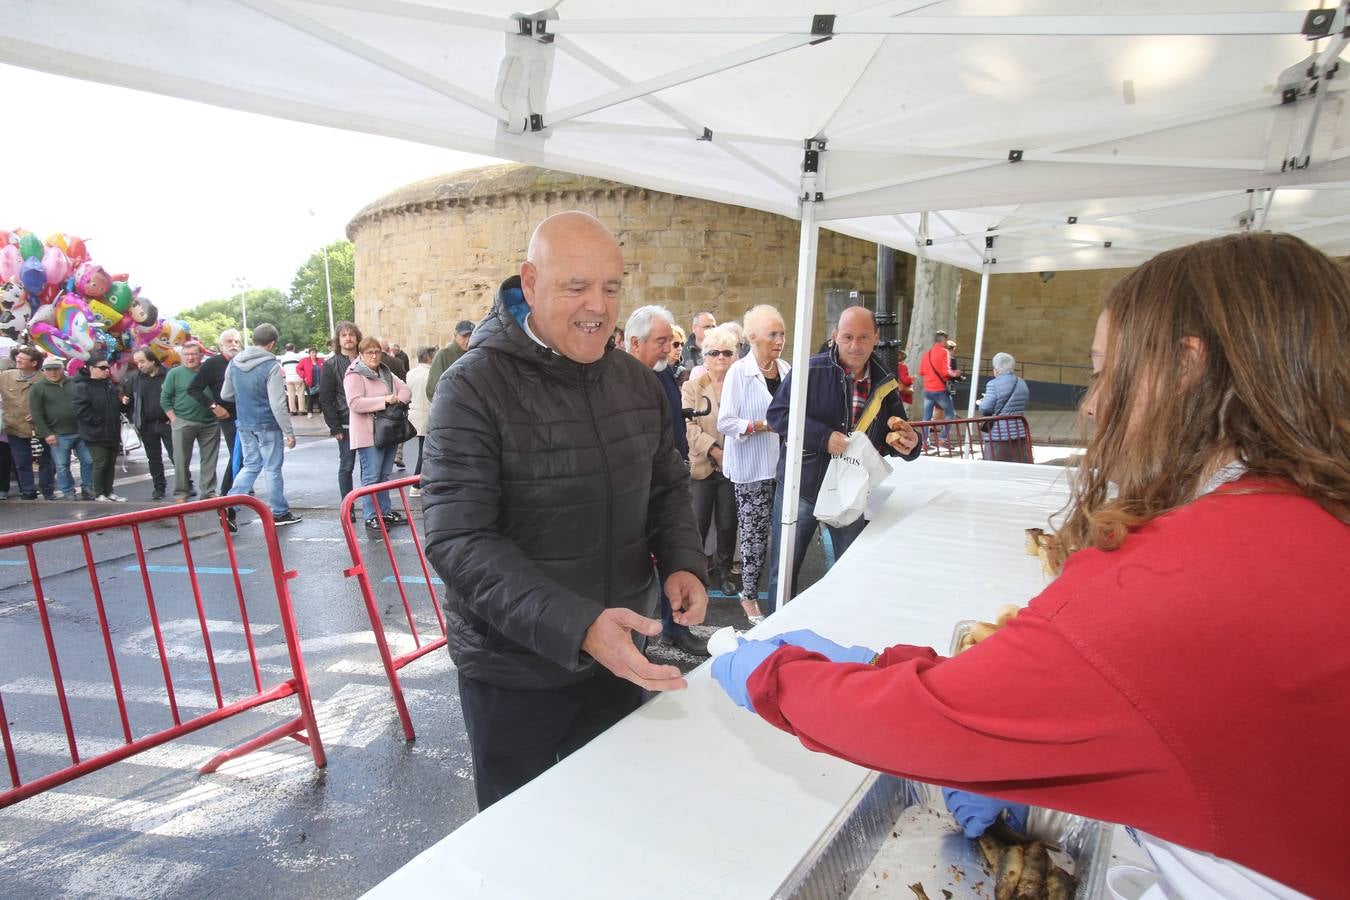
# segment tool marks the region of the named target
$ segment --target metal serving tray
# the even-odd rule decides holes
[[[992,899],[995,886],[974,843],[966,839],[944,808],[940,788],[882,773],[871,773],[816,843],[773,895],[798,900],[843,900],[854,897],[895,897],[914,900],[909,884],[921,883],[931,900]],[[1075,898],[1087,900],[1104,894],[1113,826],[1096,820],[1041,808],[1031,808],[1028,833],[1059,846],[1072,858],[1078,883]],[[952,653],[974,622],[959,622],[952,639]]]

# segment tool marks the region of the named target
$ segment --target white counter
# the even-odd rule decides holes
[[[865,778],[865,769],[806,750],[793,738],[733,705],[711,678],[707,663],[690,674],[688,690],[659,696],[571,757],[429,848],[373,889],[368,897],[544,898],[768,898],[789,874]],[[898,467],[886,484],[873,522],[830,574],[756,629],[767,635],[806,626],[845,644],[857,643],[879,648],[896,643],[926,644],[946,653],[955,621],[968,618],[989,619],[1007,602],[1023,603],[1046,585],[1037,559],[1025,555],[1023,529],[1044,524],[1067,500],[1062,468],[923,458]]]

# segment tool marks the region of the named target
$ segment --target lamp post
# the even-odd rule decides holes
[[[331,289],[331,283],[326,243],[321,246],[323,256],[325,280],[325,286],[330,337],[330,343],[336,339],[335,327]],[[308,214],[317,219],[317,214],[315,210],[307,209]]]
[[[240,276],[231,283],[239,292],[241,308],[242,328],[246,340],[249,332],[247,321],[246,298],[246,291],[249,285],[248,279],[242,276]]]

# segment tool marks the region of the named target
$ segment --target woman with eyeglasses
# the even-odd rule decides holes
[[[116,494],[113,490],[116,457],[120,443],[121,404],[118,389],[110,379],[110,363],[105,359],[93,356],[78,374],[73,401],[80,437],[89,449],[93,464],[92,481],[96,502],[125,502],[126,498]]]
[[[412,397],[410,388],[382,362],[382,346],[379,338],[367,337],[358,345],[358,358],[350,364],[343,379],[344,391],[350,415],[348,426],[351,444],[360,461],[361,485],[366,486],[389,481],[398,445],[381,448],[374,446],[374,422],[376,413],[398,403],[409,403]],[[362,497],[366,529],[373,534],[381,534],[381,517],[387,527],[404,523],[405,517],[400,513],[392,510],[387,491]]]
[[[729,328],[712,328],[704,332],[702,374],[689,379],[682,388],[682,406],[701,414],[706,408],[709,412],[686,422],[691,476],[691,498],[700,538],[706,536],[711,524],[716,530],[716,548],[713,565],[709,573],[709,585],[720,585],[725,593],[730,594],[737,590],[732,571],[732,562],[736,541],[736,506],[733,486],[724,473],[724,435],[718,430],[717,423],[726,374],[735,358],[737,337]]]
[[[683,364],[683,353],[687,340],[684,330],[678,325],[672,325],[672,338],[670,352],[667,358],[667,365],[677,384],[682,387],[687,381],[689,377],[689,371]]]
[[[753,307],[744,316],[744,332],[752,351],[731,365],[726,377],[718,418],[718,430],[729,439],[725,447],[724,471],[734,485],[740,533],[742,560],[741,604],[752,626],[765,618],[758,602],[758,580],[767,561],[780,441],[766,419],[768,406],[791,366],[781,358],[786,336],[784,320],[775,308],[767,304]],[[772,613],[774,598],[768,598],[768,609]]]

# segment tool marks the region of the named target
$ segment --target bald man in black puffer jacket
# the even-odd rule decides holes
[[[501,284],[490,316],[475,331],[468,352],[440,378],[431,414],[422,476],[427,556],[447,585],[445,604],[449,649],[456,664],[481,810],[523,784],[636,708],[644,690],[678,690],[686,684],[676,667],[652,665],[641,652],[646,638],[659,634],[658,597],[662,584],[682,624],[700,624],[706,607],[706,562],[691,510],[688,469],[674,447],[670,407],[654,373],[611,345],[624,267],[617,243],[603,224],[581,213],[563,213],[547,219],[536,231],[520,275]]]

